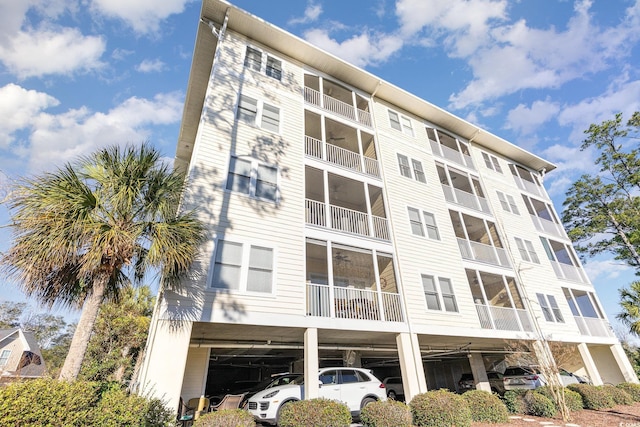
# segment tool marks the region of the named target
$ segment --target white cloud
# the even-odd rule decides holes
[[[313,2],[308,2],[308,3],[303,16],[301,17],[289,19],[288,23],[289,25],[304,24],[316,21],[321,14],[323,10],[321,5]]]
[[[14,141],[13,134],[15,131],[23,129],[29,126],[35,116],[48,107],[59,105],[59,101],[53,97],[44,93],[33,90],[28,90],[14,84],[9,84],[0,88],[0,147],[8,147],[10,143]]]
[[[557,115],[560,109],[559,104],[547,100],[545,101],[534,101],[530,107],[520,104],[509,112],[507,118],[507,123],[505,127],[516,131],[523,135],[528,135],[534,132],[537,128]]]
[[[135,67],[138,72],[144,73],[159,72],[163,70],[166,64],[159,59],[144,59],[140,64]]]
[[[583,266],[589,278],[593,281],[597,279],[606,279],[610,280],[619,278],[621,274],[629,272],[630,267],[618,261],[612,260],[590,260],[583,265]]]
[[[161,22],[171,15],[183,12],[186,4],[192,0],[165,0],[161,1],[153,0],[93,0],[91,2],[93,9],[104,15],[122,20],[131,27],[138,33],[147,34],[158,31]]]
[[[364,67],[385,61],[402,47],[403,42],[400,37],[393,35],[381,33],[372,33],[364,32],[341,42],[333,39],[327,31],[320,29],[313,29],[305,33],[305,39],[311,43],[359,67]]]
[[[21,79],[34,76],[38,77],[49,74],[72,74],[79,70],[86,71],[97,69],[104,65],[99,60],[105,49],[105,42],[102,37],[92,36],[85,36],[76,29],[70,28],[63,28],[58,31],[42,28],[25,31],[19,31],[4,44],[0,45],[0,59],[10,71]]]

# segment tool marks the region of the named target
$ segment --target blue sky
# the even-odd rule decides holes
[[[640,108],[640,0],[547,0],[525,1],[489,0],[326,0],[308,1],[278,0],[263,1],[237,0],[232,3],[379,76],[388,81],[557,164],[559,168],[546,176],[545,183],[559,211],[568,185],[583,173],[594,173],[594,153],[579,151],[584,129],[621,111],[626,117]],[[106,145],[149,140],[168,158],[173,158],[201,3],[189,0],[0,0],[0,197],[6,195],[8,183],[19,176],[51,170],[72,159]],[[610,318],[618,312],[618,289],[635,278],[630,270],[603,257],[585,265]],[[0,282],[0,300],[24,300],[14,284]],[[9,239],[7,228],[0,228],[0,250],[6,249]],[[9,223],[6,209],[0,205],[0,227]]]

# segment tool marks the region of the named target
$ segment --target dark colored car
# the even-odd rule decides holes
[[[500,394],[503,394],[505,390],[503,380],[503,376],[501,373],[494,371],[486,371],[490,386],[492,392]],[[458,383],[458,390],[462,393],[466,391],[475,389],[475,381],[472,373],[463,373]]]

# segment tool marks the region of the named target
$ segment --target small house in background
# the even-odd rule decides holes
[[[0,329],[0,382],[6,382],[17,378],[28,379],[42,377],[46,371],[46,367],[41,352],[40,348],[32,333],[18,328]]]

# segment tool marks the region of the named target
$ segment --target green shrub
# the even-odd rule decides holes
[[[223,410],[212,412],[199,417],[192,426],[196,427],[255,427],[256,425],[254,418],[248,411],[241,409],[223,409]]]
[[[466,400],[471,412],[472,420],[477,422],[504,423],[508,422],[509,418],[507,407],[505,405],[496,394],[481,390],[470,390],[461,396]]]
[[[580,394],[582,398],[584,407],[586,409],[592,409],[594,410],[614,407],[615,403],[610,395],[606,391],[604,388],[586,384],[572,384],[568,386],[568,388]]]
[[[544,395],[535,391],[531,391],[525,394],[524,399],[526,406],[526,413],[530,415],[542,417],[551,417],[555,416],[556,412],[556,406],[554,402],[550,399]]]
[[[443,390],[430,391],[414,396],[409,405],[413,416],[413,422],[418,427],[469,427],[471,424],[471,412],[465,399],[461,396],[453,393],[447,390]]]
[[[565,387],[564,390],[564,394],[565,404],[568,410],[573,412],[574,411],[582,410],[583,406],[582,397],[576,392]],[[548,398],[553,402],[556,407],[556,410],[559,410],[555,401],[551,388],[548,386],[544,386],[536,389],[535,391],[542,394]]]
[[[412,416],[409,407],[404,403],[393,400],[387,400],[385,401],[377,401],[369,404],[362,409],[360,416],[360,420],[364,427],[412,427]]]
[[[526,414],[526,405],[524,401],[524,396],[527,390],[509,390],[505,392],[502,398],[509,413],[516,414]]]
[[[328,426],[337,427],[348,427],[352,422],[351,415],[349,409],[345,404],[335,401],[327,399],[312,399],[292,402],[282,407],[278,424],[281,427],[298,427],[302,426],[309,427],[324,427]]]
[[[631,405],[635,402],[632,396],[624,390],[616,387],[612,385],[604,385],[603,388],[610,396],[613,400],[615,404],[620,405]]]
[[[626,383],[621,383],[616,386],[617,387],[625,391],[629,394],[630,394],[634,401],[639,402],[640,400],[640,384],[635,383],[631,383],[625,382]]]

